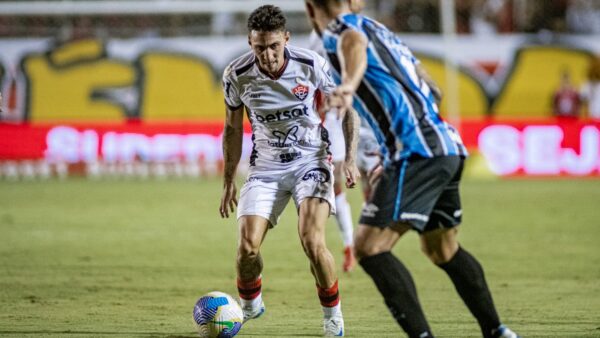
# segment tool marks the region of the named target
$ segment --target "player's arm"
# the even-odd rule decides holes
[[[220,212],[222,217],[229,218],[229,211],[233,212],[236,205],[237,207],[237,197],[236,199],[237,190],[235,184],[235,174],[241,157],[243,136],[243,113],[244,107],[243,105],[238,108],[234,108],[227,106],[226,111],[226,119],[223,134],[224,175],[223,195],[221,199]]]
[[[342,126],[345,142],[345,149],[346,157],[344,163],[344,171],[346,178],[346,188],[353,188],[360,177],[360,173],[356,165],[356,155],[359,136],[360,121],[357,112],[353,109],[349,109],[349,111],[345,114],[342,122]]]
[[[443,97],[443,94],[441,90],[437,84],[422,66],[421,64],[417,64],[415,65],[417,72],[418,76],[429,86],[435,99],[438,104],[440,103]]]
[[[341,83],[336,90],[333,96],[334,99],[341,100],[338,102],[332,101],[331,106],[338,107],[345,109],[351,109],[352,105],[352,96],[359,86],[365,73],[367,66],[367,49],[368,41],[364,35],[352,29],[347,29],[340,37],[340,48],[338,51],[338,57],[340,62],[341,72]]]

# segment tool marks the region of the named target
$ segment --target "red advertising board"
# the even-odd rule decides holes
[[[139,122],[122,124],[14,124],[0,123],[0,161],[44,159],[49,162],[82,163],[108,162],[113,163],[126,163],[134,161],[157,162],[179,161],[192,162],[201,159],[208,162],[222,162],[221,141],[222,121],[200,123],[143,123]],[[463,140],[472,153],[482,154],[491,172],[503,176],[525,175],[544,176],[572,175],[577,176],[600,176],[600,122],[568,121],[549,119],[548,120],[496,121],[469,120],[461,122],[460,129]],[[250,129],[246,126],[244,153],[248,155],[251,150]]]

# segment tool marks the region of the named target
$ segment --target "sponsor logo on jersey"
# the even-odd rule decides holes
[[[296,142],[298,141],[297,133],[299,128],[298,126],[294,126],[287,131],[288,132],[284,132],[277,130],[273,131],[273,135],[279,140],[273,144],[269,145],[282,147],[285,146],[287,141]],[[288,146],[289,146],[293,145],[290,142]]]
[[[284,153],[279,155],[282,164],[283,163],[288,163],[293,161],[297,159],[302,157],[300,152],[293,152],[289,153]]]
[[[252,113],[254,120],[261,123],[267,123],[283,121],[299,118],[304,116],[309,117],[308,111],[308,107],[304,105],[302,107],[296,108],[290,110],[278,111],[274,113],[264,114],[266,115],[260,115],[255,112]]]
[[[294,88],[292,89],[292,93],[300,100],[302,101],[307,97],[309,92],[309,88],[307,86],[300,84],[299,84]]]
[[[306,181],[311,180],[322,183],[329,182],[329,181],[331,177],[330,173],[327,169],[321,168],[314,168],[306,172],[302,178],[302,180]]]

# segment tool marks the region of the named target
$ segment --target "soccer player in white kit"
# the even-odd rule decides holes
[[[334,260],[325,243],[325,224],[330,213],[334,213],[333,173],[327,132],[316,109],[318,103],[331,93],[335,86],[329,74],[329,64],[315,52],[287,45],[289,34],[285,27],[285,18],[279,8],[266,4],[255,10],[248,19],[250,51],[235,60],[225,70],[223,80],[227,116],[224,130],[223,145],[225,166],[223,193],[220,208],[221,217],[227,217],[237,204],[238,209],[239,237],[237,261],[237,283],[245,320],[259,317],[265,310],[261,289],[263,264],[259,249],[269,229],[274,227],[290,198],[295,202],[299,217],[298,232],[305,252],[310,261],[311,271],[315,279],[324,315],[323,327],[325,336],[344,336],[344,327]],[[358,121],[355,111],[348,111],[343,118],[346,155],[344,166],[347,187],[353,187],[360,176],[354,162],[358,137]],[[251,155],[249,173],[240,193],[239,206],[236,198],[235,171],[241,155],[244,109],[246,109],[252,128],[253,151]]]

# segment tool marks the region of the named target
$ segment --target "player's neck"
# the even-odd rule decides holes
[[[323,12],[323,16],[317,18],[317,20],[321,29],[323,30],[328,26],[330,22],[334,20],[341,15],[350,14],[352,13],[349,8],[348,6],[344,5],[343,6],[339,6],[331,8],[327,12]]]
[[[287,66],[289,58],[286,51],[284,55],[284,60],[283,64],[277,72],[273,73],[272,73],[265,69],[261,67],[261,66],[258,62],[257,65],[258,67],[261,72],[266,75],[270,78],[274,80],[275,80],[279,79],[284,72]]]

